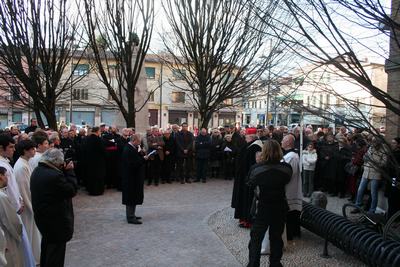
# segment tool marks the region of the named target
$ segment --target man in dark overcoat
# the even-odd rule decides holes
[[[140,220],[142,218],[136,216],[136,206],[143,204],[144,192],[145,162],[147,159],[140,147],[141,141],[140,135],[134,134],[128,144],[124,148],[122,155],[122,204],[126,206],[126,212],[127,222],[131,224],[143,224]]]
[[[204,184],[206,181],[206,176],[208,161],[210,157],[211,145],[211,139],[207,132],[207,128],[201,128],[201,133],[197,136],[195,140],[196,162],[197,166],[196,170],[197,172],[197,176],[195,182],[200,182],[200,179]]]
[[[93,127],[91,130],[91,134],[86,138],[82,149],[83,156],[84,174],[86,182],[86,188],[90,195],[96,196],[104,193],[105,180],[106,170],[105,166],[106,166],[105,148],[103,143],[100,137],[100,131],[99,127]]]
[[[175,163],[175,159],[176,147],[175,140],[172,136],[171,131],[171,129],[166,129],[163,134],[164,148],[164,160],[162,164],[162,172],[161,170],[162,183],[171,183],[171,175],[173,168],[173,164]]]
[[[72,161],[65,165],[64,162],[64,156],[60,150],[53,148],[48,150],[41,156],[41,160],[31,175],[30,185],[33,211],[36,224],[42,236],[41,246],[40,267],[53,267],[64,266],[66,243],[72,238],[74,230],[74,217],[72,199],[76,194],[78,188],[77,183],[73,169],[73,165]]]
[[[187,183],[191,183],[191,174],[193,162],[193,153],[194,137],[192,133],[188,131],[188,123],[182,123],[182,128],[180,132],[176,135],[177,155],[177,171],[181,184]]]

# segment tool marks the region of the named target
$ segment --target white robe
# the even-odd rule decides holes
[[[7,250],[6,254],[7,266],[14,267],[24,267],[24,256],[22,238],[23,227],[20,219],[15,211],[15,209],[6,194],[4,189],[0,189],[0,225],[4,232],[6,243]]]
[[[286,196],[288,203],[290,211],[296,210],[298,211],[302,211],[302,182],[299,164],[299,157],[297,153],[291,151],[284,156],[284,161],[291,165],[293,173],[291,178],[289,182],[285,188]]]
[[[35,260],[32,253],[31,246],[26,233],[24,226],[20,217],[14,210],[9,198],[7,188],[2,188],[0,191],[0,227],[3,229],[6,241],[6,246],[7,250],[6,255],[7,267],[35,267],[36,265]]]
[[[4,232],[0,226],[0,267],[6,266],[7,262],[5,257],[6,241]]]
[[[36,151],[35,156],[30,159],[29,162],[30,168],[31,166],[32,171],[37,167],[42,155],[42,153]]]
[[[40,233],[35,223],[31,200],[30,181],[32,170],[28,161],[20,157],[14,166],[14,173],[22,198],[24,202],[24,210],[22,214],[21,213],[21,218],[25,227],[29,241],[31,245],[33,254],[35,258],[36,264],[40,263],[41,237]]]
[[[9,199],[15,210],[16,211],[18,211],[21,207],[22,199],[17,182],[16,181],[13,169],[9,162],[9,160],[1,156],[0,157],[0,166],[6,168],[7,171],[6,174],[8,180],[7,193]]]

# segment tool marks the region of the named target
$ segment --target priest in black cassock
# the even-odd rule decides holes
[[[106,164],[105,159],[105,148],[103,143],[100,137],[100,127],[94,127],[91,129],[91,133],[85,140],[82,149],[82,158],[84,171],[84,175],[86,184],[86,188],[90,195],[96,196],[104,193],[106,168],[105,167]]]
[[[142,218],[136,216],[136,206],[143,204],[144,192],[145,162],[148,158],[144,153],[140,147],[141,139],[139,134],[133,134],[129,143],[123,148],[122,159],[122,204],[126,206],[126,215],[128,223],[133,224],[143,224],[140,220]]]
[[[246,181],[250,167],[256,163],[256,153],[262,151],[262,142],[258,138],[256,134],[257,132],[256,128],[247,128],[246,131],[246,144],[241,150],[239,154],[238,165],[239,163],[238,170],[235,177],[232,200],[232,206],[235,210],[234,218],[239,219],[239,227],[250,228],[251,226],[251,220],[250,211],[254,194],[254,192],[250,189],[246,183]]]

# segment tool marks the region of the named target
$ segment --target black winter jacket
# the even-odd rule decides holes
[[[263,217],[269,211],[279,209],[279,210],[288,209],[285,192],[285,186],[290,181],[292,174],[292,168],[288,163],[282,162],[277,163],[259,163],[252,166],[249,173],[247,184],[253,189],[258,186],[259,192],[256,218]]]
[[[195,146],[196,158],[199,159],[208,159],[210,156],[211,143],[211,139],[209,135],[203,135],[201,134],[197,136],[195,140]]]
[[[73,211],[72,198],[76,195],[78,187],[74,172],[71,170],[64,173],[64,172],[49,164],[40,161],[38,167],[34,169],[31,178],[30,184],[32,201],[32,205],[34,213],[34,218],[38,228],[44,238],[45,238],[50,242],[67,242],[72,238],[74,229],[74,215]]]

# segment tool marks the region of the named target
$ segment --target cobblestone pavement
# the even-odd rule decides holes
[[[241,266],[247,263],[249,231],[238,227],[236,222],[233,218],[233,210],[229,208],[232,194],[232,181],[212,180],[205,184],[201,183],[195,183],[182,185],[177,183],[145,187],[145,197],[143,206],[138,206],[137,215],[143,217],[143,225],[135,225],[127,224],[125,218],[125,208],[121,203],[121,193],[114,190],[109,190],[102,196],[94,197],[88,196],[85,192],[81,192],[74,198],[75,220],[75,229],[74,238],[67,244],[66,265],[71,267],[112,266],[167,266],[172,267]],[[361,262],[330,245],[329,250],[332,259],[324,259],[319,256],[322,251],[323,240],[317,236],[303,229],[303,236],[301,240],[290,242],[283,256],[283,262],[285,266],[364,266]],[[345,200],[336,198],[329,198],[328,209],[339,213]],[[262,266],[267,266],[268,256],[262,256]]]
[[[125,218],[125,207],[121,203],[121,193],[110,189],[102,196],[92,197],[81,191],[74,199],[75,221],[75,231],[73,239],[67,244],[66,265],[71,267],[112,266],[138,266],[159,267],[166,266],[170,267],[211,266],[242,266],[209,227],[208,220],[210,215],[230,205],[232,189],[232,182],[220,180],[213,180],[206,183],[195,183],[182,185],[177,183],[145,187],[144,206],[138,206],[136,214],[142,217],[143,225],[137,225],[127,224]]]

